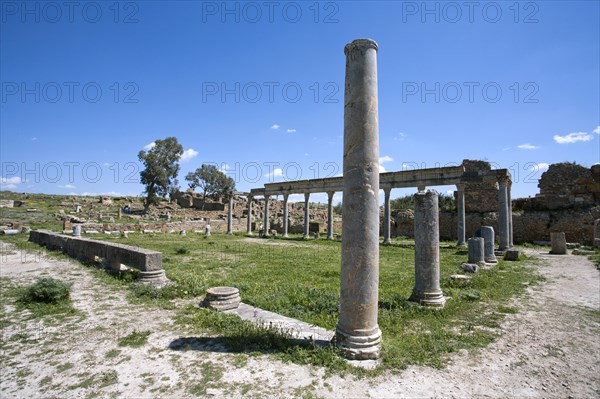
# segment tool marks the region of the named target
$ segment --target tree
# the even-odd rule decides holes
[[[179,166],[178,162],[183,152],[183,148],[178,142],[176,137],[168,137],[163,140],[156,140],[153,146],[147,151],[141,150],[138,155],[139,160],[144,164],[145,169],[140,172],[141,182],[146,186],[145,191],[147,195],[145,205],[146,212],[151,204],[158,204],[158,197],[163,197],[169,193],[177,183],[176,177],[179,171]]]
[[[233,179],[228,177],[215,166],[211,165],[202,164],[202,166],[194,171],[187,174],[185,178],[188,182],[188,186],[193,190],[197,187],[201,188],[203,192],[202,210],[204,210],[205,204],[205,200],[207,196],[222,196],[228,199],[232,196],[235,189],[235,183]]]

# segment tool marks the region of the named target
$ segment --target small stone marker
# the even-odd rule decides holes
[[[210,237],[211,235],[211,227],[208,223],[208,225],[206,225],[205,230],[205,235],[206,237]]]
[[[511,261],[517,261],[519,260],[520,252],[519,250],[511,249],[512,250],[507,250],[504,256],[504,260]]]
[[[478,265],[477,264],[469,263],[464,263],[460,266],[462,270],[469,273],[473,273],[477,272],[478,269]]]
[[[566,240],[564,232],[551,232],[551,249],[550,254],[567,254],[567,247]]]
[[[200,305],[214,310],[220,311],[237,308],[241,301],[238,288],[233,287],[213,287],[208,289],[205,297]]]
[[[493,227],[489,226],[481,226],[481,234],[484,240],[484,259],[486,263],[497,263],[497,259],[495,255],[494,248],[494,231]]]
[[[179,233],[180,236],[186,236],[186,230],[181,230]]]
[[[81,225],[75,225],[77,226],[73,226],[73,236],[79,237],[80,235],[81,237]]]

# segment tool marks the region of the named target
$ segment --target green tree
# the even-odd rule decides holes
[[[163,197],[171,192],[177,183],[176,177],[179,171],[179,165],[178,161],[183,153],[183,148],[178,142],[176,137],[168,137],[163,140],[156,140],[153,147],[146,151],[143,150],[138,153],[138,157],[145,167],[140,173],[141,183],[146,186],[145,191],[147,195],[145,202],[145,210],[147,211],[150,205],[158,203],[159,197]]]
[[[188,182],[188,186],[193,190],[198,187],[203,191],[202,209],[204,210],[206,197],[222,196],[228,199],[232,196],[235,189],[235,183],[233,179],[228,177],[215,166],[211,165],[202,164],[202,166],[194,171],[187,174],[185,178]]]

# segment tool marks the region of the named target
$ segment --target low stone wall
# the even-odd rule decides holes
[[[550,240],[550,232],[564,232],[568,242],[576,242],[586,245],[594,245],[594,221],[600,218],[600,207],[593,208],[543,211],[533,211],[513,214],[513,242],[517,244],[539,240]],[[466,213],[466,234],[467,238],[474,236],[475,231],[482,226],[492,226],[497,233],[498,229],[498,212],[487,212],[477,213]],[[413,237],[414,217],[412,210],[392,211],[392,236],[402,236]],[[447,240],[457,240],[457,219],[455,213],[445,212],[440,212],[439,222],[440,234],[440,239]]]
[[[107,261],[109,266],[114,270],[120,270],[121,264],[140,270],[140,275],[138,281],[144,283],[149,283],[155,285],[163,285],[168,282],[162,267],[162,252],[125,245],[65,235],[44,230],[31,230],[29,237],[29,241],[33,242],[46,247],[51,250],[61,250],[73,258],[92,261],[101,258]]]

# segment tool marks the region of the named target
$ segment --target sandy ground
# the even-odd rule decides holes
[[[387,373],[372,379],[326,375],[323,369],[280,362],[266,355],[252,356],[224,352],[222,348],[208,346],[200,339],[191,338],[173,322],[174,311],[149,309],[127,303],[123,289],[107,287],[93,277],[85,267],[73,261],[57,261],[38,255],[24,254],[4,245],[0,260],[0,275],[19,285],[30,283],[40,276],[47,275],[73,282],[73,303],[81,314],[50,325],[38,320],[33,321],[7,304],[2,311],[9,316],[12,323],[2,329],[0,398],[68,397],[73,398],[112,397],[146,398],[213,397],[280,397],[371,398],[472,397],[507,398],[600,398],[600,286],[599,273],[587,258],[573,255],[557,256],[535,253],[541,260],[536,266],[547,281],[529,289],[528,296],[513,302],[520,312],[507,315],[502,327],[502,337],[488,347],[472,353],[464,351],[453,356],[449,365],[441,370],[424,367],[411,367],[400,373]],[[140,348],[120,347],[116,341],[135,329],[152,331],[147,344]],[[190,344],[187,350],[181,350],[182,343]]]

